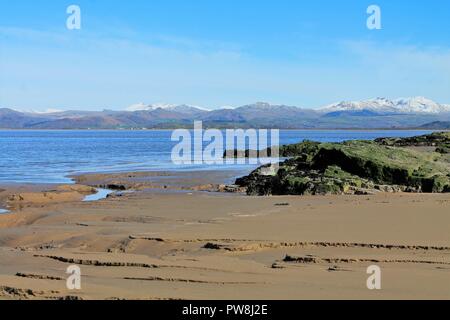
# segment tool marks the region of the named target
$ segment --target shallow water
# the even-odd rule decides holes
[[[252,170],[256,165],[204,165],[200,164],[186,165],[176,165],[171,160],[171,149],[179,142],[171,140],[172,131],[127,131],[123,130],[107,131],[26,131],[0,130],[0,183],[69,183],[73,181],[67,176],[77,174],[93,172],[115,172],[138,171],[171,170]],[[280,130],[280,144],[287,144],[299,142],[305,139],[323,142],[338,142],[346,140],[363,139],[371,140],[380,137],[403,137],[424,134],[432,131],[395,131],[391,130],[365,131],[323,130]]]
[[[11,212],[5,209],[0,209],[0,214],[5,214]]]
[[[106,189],[97,189],[97,193],[90,195],[86,196],[83,200],[83,202],[88,202],[97,201],[103,199],[104,199],[110,194],[114,193],[114,191]]]

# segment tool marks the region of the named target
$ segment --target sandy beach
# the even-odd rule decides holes
[[[0,215],[0,299],[317,299],[450,299],[450,293],[450,196],[443,194],[380,194],[372,196],[301,196],[251,197],[238,193],[215,192],[224,190],[220,183],[229,183],[239,172],[189,172],[129,173],[79,176],[75,178],[77,185],[15,186],[1,186],[0,198],[3,206],[13,206],[12,213]],[[82,269],[81,290],[68,290],[66,286],[66,268],[76,264]],[[116,193],[105,199],[93,202],[82,202],[91,187],[108,186],[116,189]],[[367,290],[367,268],[377,264],[382,270],[382,290]]]

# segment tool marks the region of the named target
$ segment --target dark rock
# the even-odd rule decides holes
[[[210,243],[206,243],[203,247],[204,249],[219,250],[224,246],[218,244],[212,243],[208,242]]]

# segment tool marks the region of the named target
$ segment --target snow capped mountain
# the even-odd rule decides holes
[[[376,113],[406,113],[435,114],[445,112],[450,112],[450,109],[448,105],[439,104],[429,99],[422,97],[415,97],[411,98],[402,98],[394,100],[390,100],[385,98],[379,98],[362,101],[345,102],[347,101],[337,103],[318,109],[321,112],[327,113],[338,112],[357,112],[368,111]]]
[[[190,114],[203,112],[207,111],[207,110],[200,107],[187,105],[185,104],[180,105],[166,104],[160,104],[162,103],[154,104],[149,104],[139,103],[130,106],[126,108],[126,111],[134,112],[137,111],[154,111],[160,109],[187,114]]]
[[[235,108],[235,110],[241,110],[261,112],[269,112],[276,111],[289,110],[300,111],[301,109],[297,107],[284,105],[275,104],[271,104],[266,102],[258,102],[253,104],[241,106],[242,107]]]
[[[365,110],[374,111],[391,112],[395,112],[395,107],[394,102],[384,98],[378,98],[362,101],[345,101],[326,106],[318,110],[324,112],[331,112],[352,111],[361,111]]]
[[[5,108],[0,108],[0,128],[55,129],[74,129],[99,128],[103,129],[128,128],[170,128],[185,127],[196,121],[204,121],[206,126],[220,128],[236,127],[249,128],[311,129],[316,128],[330,129],[343,128],[419,128],[425,124],[435,127],[443,127],[442,123],[446,121],[450,122],[450,105],[440,104],[422,97],[393,99],[379,98],[361,101],[350,101],[333,104],[320,109],[309,109],[279,104],[272,104],[265,102],[259,102],[234,108],[222,107],[212,110],[207,110],[197,107],[183,104],[179,105],[171,104],[150,104],[140,103],[129,106],[125,111],[104,110],[100,111],[82,111],[72,110],[60,112],[56,110],[50,110],[46,113],[40,113],[20,112]]]
[[[132,112],[138,111],[142,111],[151,110],[153,109],[151,105],[147,105],[143,103],[139,103],[131,105],[124,110]]]
[[[199,113],[203,112],[207,112],[208,110],[197,106],[193,106],[184,104],[182,105],[175,105],[164,107],[160,107],[160,108],[176,112],[187,114]]]
[[[432,113],[449,112],[450,108],[447,106],[439,104],[429,99],[422,97],[414,97],[416,98],[400,99],[394,100],[399,109],[405,112],[414,113]]]
[[[269,103],[265,102],[256,102],[256,103],[239,107],[240,108],[250,108],[264,110],[271,109],[278,105],[273,105]]]
[[[399,113],[416,114],[435,114],[443,112],[450,112],[450,105],[440,104],[424,97],[415,97],[411,98],[401,98],[393,100],[385,98],[378,98],[360,101],[345,101],[333,104],[317,109],[321,113],[351,112],[355,113],[370,112],[376,114]],[[154,111],[159,109],[186,114],[194,114],[212,111],[197,106],[193,106],[185,104],[178,105],[172,104],[151,104],[139,103],[130,106],[125,110],[130,112],[141,111]],[[287,111],[293,112],[308,109],[302,109],[297,107],[277,104],[272,104],[265,102],[257,102],[257,103],[241,106],[236,108],[230,107],[223,107],[215,110],[233,110],[245,112],[264,112]]]
[[[270,109],[282,107],[286,107],[286,105],[278,104],[273,104],[266,102],[256,102],[256,103],[249,105],[243,107],[250,107],[262,109]]]
[[[22,112],[39,115],[40,114],[44,115],[46,114],[50,114],[59,113],[63,112],[63,110],[55,109],[50,108],[45,110],[35,110],[33,109],[29,110],[25,110],[18,108],[13,108],[11,109],[20,112]]]

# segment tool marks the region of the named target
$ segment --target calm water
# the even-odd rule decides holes
[[[96,190],[98,191],[94,194],[86,196],[83,200],[85,202],[91,202],[103,199],[114,192],[114,191],[106,189],[100,189],[102,188]]]
[[[207,170],[228,169],[253,169],[251,165],[230,166],[174,165],[170,159],[172,147],[177,143],[171,141],[171,131],[0,131],[0,183],[10,182],[31,183],[67,183],[71,181],[67,176],[72,174],[94,172],[144,171],[151,170],[184,170],[203,169]],[[431,131],[347,131],[331,130],[316,131],[294,130],[294,131],[280,131],[280,143],[285,144],[298,142],[306,139],[324,142],[339,142],[344,140],[363,139],[373,139],[386,136],[399,137],[411,136],[429,133]]]

